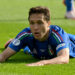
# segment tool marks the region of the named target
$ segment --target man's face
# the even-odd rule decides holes
[[[42,14],[32,14],[30,17],[29,21],[30,25],[31,31],[35,39],[40,40],[41,40],[46,37],[47,32],[48,34],[49,28],[49,22],[48,22],[44,19],[44,15]]]

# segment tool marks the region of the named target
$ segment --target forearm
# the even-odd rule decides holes
[[[41,66],[49,64],[67,64],[69,61],[69,56],[68,58],[66,57],[60,56],[52,59],[46,60],[42,60],[35,63],[27,64],[27,66]]]
[[[46,65],[47,64],[67,64],[69,61],[69,57],[66,57],[60,56],[52,59],[46,60],[39,61],[42,63]]]
[[[0,55],[0,62],[3,62],[11,56],[15,54],[17,52],[15,51],[8,47],[8,48],[5,49]]]

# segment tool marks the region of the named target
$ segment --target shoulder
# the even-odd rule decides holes
[[[67,39],[68,36],[66,32],[60,27],[56,25],[51,25],[50,28],[50,36],[52,39],[57,41],[58,42],[62,42]]]
[[[25,28],[20,32],[22,32],[31,33],[31,31],[29,27]]]
[[[56,25],[50,25],[50,30],[52,31],[56,31],[56,32],[64,30],[62,28]]]
[[[67,34],[62,28],[56,25],[51,25],[50,28],[50,32],[54,34],[57,34],[59,36],[63,36],[61,35]]]
[[[24,29],[20,32],[19,33],[16,37],[17,38],[24,36],[32,36],[32,34],[30,28],[29,27]]]

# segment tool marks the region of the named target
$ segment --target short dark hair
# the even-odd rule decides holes
[[[46,21],[49,21],[50,19],[50,12],[48,8],[47,7],[37,6],[38,7],[34,7],[30,8],[28,20],[29,20],[31,15],[34,14],[44,14],[44,17]]]

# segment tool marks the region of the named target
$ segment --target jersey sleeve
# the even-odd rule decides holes
[[[14,38],[16,39],[12,39],[14,40],[7,46],[9,47],[17,52],[21,49],[25,47],[27,45],[29,36],[31,36],[33,34],[31,33],[29,28],[27,28],[23,30]]]
[[[56,26],[52,28],[52,33],[51,34],[53,38],[53,42],[55,42],[53,44],[55,45],[56,53],[57,53],[61,50],[65,48],[69,48],[69,39],[67,34],[63,29],[58,26]]]

